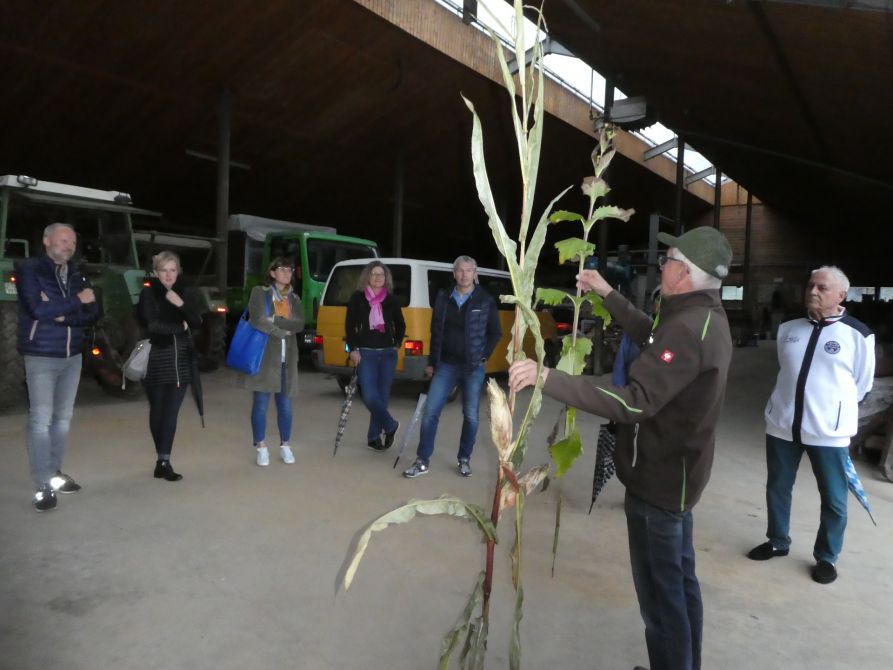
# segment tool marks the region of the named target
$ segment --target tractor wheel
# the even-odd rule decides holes
[[[140,329],[133,314],[129,313],[118,319],[106,316],[95,326],[96,340],[105,345],[100,347],[106,354],[101,358],[94,358],[88,349],[85,353],[85,367],[95,378],[104,392],[112,397],[128,399],[134,399],[142,396],[142,385],[138,382],[127,381],[124,389],[121,388],[123,377],[121,367],[140,338]]]
[[[219,368],[224,362],[226,358],[226,346],[227,342],[225,317],[221,314],[210,313],[205,315],[201,329],[195,334],[195,345],[198,358],[198,367],[201,372],[210,372]]]
[[[4,344],[0,351],[0,398],[0,409],[5,409],[25,404],[27,400],[23,359],[16,349],[17,335],[17,302],[2,302],[0,306],[0,339]]]

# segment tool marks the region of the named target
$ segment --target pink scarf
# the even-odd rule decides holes
[[[370,307],[369,324],[371,329],[384,333],[385,331],[385,324],[381,304],[387,296],[387,291],[384,287],[376,293],[373,289],[367,286],[364,292]]]

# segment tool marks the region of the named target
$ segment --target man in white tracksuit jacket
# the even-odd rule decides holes
[[[849,281],[837,267],[824,266],[812,272],[804,295],[808,317],[786,322],[779,327],[777,342],[780,369],[775,387],[765,410],[768,479],[766,491],[769,541],[754,548],[747,554],[753,561],[788,555],[791,542],[789,535],[792,488],[803,452],[807,453],[816,477],[821,499],[820,524],[813,551],[816,564],[812,571],[813,580],[824,585],[837,578],[836,563],[842,548],[847,518],[847,480],[845,469],[850,438],[857,433],[858,405],[872,386],[875,366],[874,336],[863,323],[847,315],[841,304],[846,299]]]

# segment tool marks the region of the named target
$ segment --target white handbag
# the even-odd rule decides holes
[[[122,378],[122,389],[125,389],[126,380],[137,381],[144,379],[146,375],[151,348],[151,344],[148,339],[144,339],[137,342],[131,353],[122,366],[123,377]]]

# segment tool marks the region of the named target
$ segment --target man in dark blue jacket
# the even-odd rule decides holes
[[[405,477],[415,478],[428,472],[440,415],[452,390],[458,386],[463,392],[463,425],[460,439],[457,468],[460,475],[467,477],[471,475],[470,460],[478,430],[480,397],[485,375],[484,366],[502,335],[496,300],[477,284],[477,264],[473,258],[464,255],[457,258],[453,265],[456,284],[450,295],[441,290],[436,298],[432,316],[430,353],[426,375],[432,378],[421,426],[421,435],[415,462],[403,473]]]
[[[100,313],[94,292],[87,278],[71,261],[76,248],[76,236],[72,226],[56,222],[45,229],[43,242],[47,254],[27,260],[18,271],[18,350],[24,359],[29,401],[27,438],[31,475],[36,488],[32,503],[36,511],[47,511],[56,508],[56,492],[73,493],[82,488],[61,470],[81,370],[84,327],[95,323]]]

